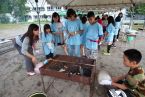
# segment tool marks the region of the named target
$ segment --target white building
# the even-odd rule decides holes
[[[49,4],[47,4],[46,0],[38,0],[38,9],[40,13],[39,12],[40,16],[40,20],[42,21],[46,19],[45,16],[47,16],[47,20],[51,21],[51,16],[53,12],[56,12],[65,11],[63,7],[53,6],[52,6]],[[27,3],[24,5],[29,8],[30,12],[29,11],[26,15],[27,20],[28,18],[28,22],[33,22],[38,20],[38,15],[36,11],[37,9],[36,5],[35,0],[27,0]]]

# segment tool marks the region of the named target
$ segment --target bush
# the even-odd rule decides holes
[[[4,15],[0,15],[0,23],[9,23],[10,22],[10,18],[8,16]]]

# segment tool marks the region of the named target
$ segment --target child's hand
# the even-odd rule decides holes
[[[98,41],[98,44],[101,45],[102,43],[102,41]]]
[[[34,57],[32,57],[32,62],[35,64],[39,63],[38,62],[36,58]]]
[[[123,90],[128,89],[126,85],[124,84],[120,84],[113,82],[112,81],[112,86],[116,87]]]
[[[112,77],[112,81],[115,82],[116,82],[122,79],[119,79],[119,77]]]
[[[70,34],[70,36],[74,36],[75,34],[76,33],[72,32],[68,34]]]
[[[47,43],[47,45],[49,49],[53,49],[53,45],[50,41],[50,43]]]
[[[112,77],[112,81],[114,82],[118,82],[117,81],[125,79],[125,78],[127,74],[122,75],[117,77]]]

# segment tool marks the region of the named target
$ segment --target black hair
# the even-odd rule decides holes
[[[88,18],[93,17],[95,17],[95,15],[93,11],[89,11],[87,15]]]
[[[84,16],[81,18],[82,24],[85,24],[87,22],[87,18],[88,17]]]
[[[35,31],[39,30],[39,26],[36,24],[30,24],[26,33],[22,36],[21,41],[22,41],[22,43],[26,36],[27,37],[29,38],[29,45],[32,46],[33,44],[39,40],[39,36],[34,37],[34,35],[33,31]]]
[[[95,20],[99,20],[100,18],[98,15],[95,19]]]
[[[44,27],[43,31],[44,29],[45,38],[47,33],[46,30],[46,29],[50,29],[50,33],[51,32],[51,28],[49,24],[45,24]]]
[[[122,14],[124,13],[119,13],[117,17],[115,19],[116,22],[120,22],[122,17],[120,17],[121,14],[124,15]]]
[[[129,49],[125,51],[124,50],[124,54],[128,59],[130,61],[134,61],[138,64],[141,60],[142,59],[142,55],[141,52],[135,49]]]
[[[81,20],[83,16],[82,14],[78,14],[78,16]]]
[[[102,16],[102,20],[106,20],[105,18],[106,16],[108,19],[108,15],[107,14],[103,14]]]
[[[58,22],[60,22],[60,17],[58,13],[56,12],[55,11],[52,15],[52,18],[51,23],[54,23],[53,17],[54,18],[58,17]]]
[[[105,20],[105,17],[103,15],[102,20]]]
[[[117,16],[115,19],[116,22],[120,22],[121,20],[120,16]]]
[[[75,10],[71,9],[68,9],[67,12],[67,17],[71,17],[73,14],[76,18],[77,16]]]
[[[118,15],[121,16],[119,15],[123,15],[123,13],[121,11]]]
[[[111,22],[114,27],[115,25],[115,21],[113,17],[114,16],[109,16],[108,19],[108,26]]]

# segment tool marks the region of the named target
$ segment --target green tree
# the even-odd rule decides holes
[[[145,15],[145,3],[141,4],[139,4],[135,6],[135,10],[134,8],[135,13]]]
[[[1,15],[7,13],[9,13],[18,21],[23,18],[25,14],[28,10],[29,9],[25,6],[26,0],[0,0],[0,11]]]
[[[0,0],[0,14],[9,13],[10,12],[9,9],[8,4],[9,6],[9,1],[7,0]]]

